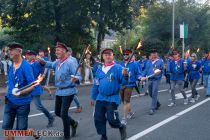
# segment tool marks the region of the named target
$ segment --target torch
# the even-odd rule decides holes
[[[79,68],[83,62],[85,56],[88,52],[90,47],[90,45],[87,45],[85,49],[84,49],[81,57],[80,58],[77,69],[76,70],[74,75],[71,76],[74,77],[75,77],[79,69]]]
[[[198,48],[197,51],[198,54],[200,52],[200,48]]]
[[[125,65],[125,66],[127,69],[128,65],[132,59],[132,58],[134,55],[135,50],[139,49],[142,45],[140,40],[137,45],[133,48],[132,53],[128,60],[128,61]]]
[[[39,84],[40,84],[40,83],[43,79],[42,75],[39,75],[37,80],[28,85],[25,86],[19,89],[17,88],[15,88],[12,90],[12,94],[16,96],[19,96],[21,91],[22,91],[30,87],[35,86]]]
[[[120,50],[120,53],[123,54],[122,47],[123,46],[119,46]]]
[[[158,74],[162,71],[160,69],[156,69],[153,74],[150,75],[145,78],[148,79],[156,75],[157,74]]]
[[[50,78],[51,70],[48,69],[47,71],[48,71],[47,75],[48,73],[47,78],[46,84],[48,87]],[[48,47],[48,57],[50,62],[51,60],[51,53],[50,55],[51,51],[49,45]]]

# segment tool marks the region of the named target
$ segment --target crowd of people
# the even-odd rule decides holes
[[[55,94],[55,115],[61,118],[63,123],[64,136],[63,140],[69,140],[77,134],[78,122],[71,117],[68,112],[73,99],[77,105],[80,113],[82,109],[77,96],[78,90],[76,86],[81,83],[82,79],[80,66],[83,64],[85,68],[84,72],[87,74],[84,78],[84,83],[90,83],[90,78],[94,81],[91,89],[90,104],[95,107],[94,116],[94,122],[97,133],[101,136],[101,140],[107,140],[106,124],[107,120],[111,127],[119,129],[121,140],[125,140],[127,136],[126,130],[126,126],[129,121],[135,114],[131,106],[131,95],[135,89],[141,96],[149,95],[151,98],[151,103],[148,110],[148,115],[154,115],[159,109],[161,104],[158,98],[158,92],[160,83],[163,76],[166,76],[166,81],[169,85],[171,96],[171,103],[168,104],[168,107],[176,107],[175,89],[178,85],[178,89],[182,94],[184,98],[183,104],[194,103],[198,100],[200,96],[196,89],[196,86],[199,80],[203,81],[206,91],[206,97],[210,97],[210,51],[207,51],[202,60],[198,60],[196,53],[186,53],[185,58],[181,58],[179,52],[175,50],[163,59],[160,57],[157,50],[153,49],[148,56],[143,54],[141,60],[136,60],[133,51],[128,48],[122,51],[123,61],[117,62],[115,58],[113,49],[109,48],[104,48],[101,52],[101,60],[97,58],[91,62],[91,54],[87,53],[83,59],[83,63],[79,64],[76,58],[72,56],[72,50],[63,43],[57,42],[55,52],[57,59],[52,62],[42,56],[36,57],[36,53],[30,50],[25,54],[25,58],[22,57],[23,45],[16,43],[8,44],[9,52],[9,56],[13,63],[8,71],[8,91],[5,97],[5,105],[2,129],[9,130],[13,129],[15,119],[17,117],[16,130],[24,130],[28,129],[28,117],[30,110],[30,104],[32,100],[39,111],[42,111],[48,119],[47,127],[52,127],[55,119],[42,104],[40,97],[45,89],[51,94],[51,91],[45,87],[45,83],[39,84],[37,83],[22,90],[18,90],[34,82],[40,75],[45,79],[49,68],[55,70],[55,85],[56,89]],[[187,98],[184,88],[188,86],[188,82],[191,88],[192,92],[191,97]],[[123,115],[122,119],[119,117],[118,108],[122,101],[123,105]],[[139,85],[144,88],[144,93],[139,91]],[[6,137],[7,140],[14,139],[11,137]],[[70,127],[72,131],[70,134]],[[38,138],[38,136],[33,137]]]

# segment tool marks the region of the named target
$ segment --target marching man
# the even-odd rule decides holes
[[[202,62],[202,69],[203,73],[204,87],[206,90],[206,95],[205,93],[206,97],[210,97],[210,51],[208,51],[207,50],[206,55],[203,61]]]
[[[38,110],[39,110],[44,113],[44,115],[48,118],[48,122],[47,127],[48,128],[53,126],[54,119],[52,115],[53,114],[50,114],[48,110],[44,107],[41,101],[41,96],[44,92],[43,87],[41,85],[37,85],[33,90],[31,94],[32,94],[33,100],[34,103],[37,109]],[[44,72],[44,68],[40,63],[36,61],[36,53],[32,51],[28,51],[26,54],[27,58],[28,58],[28,62],[31,64],[33,71],[33,73],[36,80],[41,73],[41,76]]]
[[[81,76],[77,73],[76,76],[71,76],[75,74],[78,65],[76,62],[69,58],[67,54],[68,50],[66,45],[58,42],[56,45],[56,51],[55,53],[58,59],[58,61],[52,62],[47,62],[42,59],[38,58],[38,61],[43,64],[44,64],[46,68],[50,68],[55,70],[55,85],[57,89],[56,88],[55,113],[56,115],[62,118],[64,130],[64,136],[63,140],[69,140],[76,135],[76,130],[78,126],[78,122],[74,120],[68,115],[68,111],[72,101],[74,99],[74,95],[79,91],[75,88],[75,85],[81,81]],[[72,128],[72,135],[70,135],[70,125]]]
[[[132,112],[130,104],[130,101],[133,89],[136,85],[136,81],[139,79],[141,79],[141,70],[139,65],[133,61],[129,62],[128,61],[131,56],[132,52],[132,51],[128,49],[124,49],[126,50],[123,50],[123,55],[124,61],[123,61],[119,63],[122,67],[126,67],[127,64],[128,70],[128,75],[127,80],[128,78],[128,84],[122,87],[122,89],[120,93],[123,104],[124,114],[123,118],[121,122],[126,125],[127,123],[127,119],[131,119],[134,114],[134,112]]]
[[[172,102],[167,106],[171,107],[176,105],[175,102],[175,86],[178,85],[178,88],[179,90],[182,94],[184,98],[184,103],[185,105],[188,104],[188,100],[185,92],[183,88],[185,76],[184,75],[185,70],[184,59],[180,58],[179,53],[178,51],[173,51],[173,60],[170,61],[169,65],[168,70],[170,74],[171,86],[171,94]]]
[[[151,76],[148,80],[148,88],[149,94],[152,99],[151,105],[150,108],[149,115],[153,115],[154,114],[156,110],[158,110],[161,104],[160,103],[158,99],[158,92],[159,86],[162,76],[164,69],[164,65],[163,60],[159,58],[158,54],[156,49],[153,49],[151,55],[150,54],[151,60],[150,64],[148,64],[149,68],[148,66],[147,72],[145,71],[143,75],[145,76],[146,73],[149,74],[153,74],[157,69],[161,71],[160,72],[156,74],[152,77]],[[144,79],[143,77],[142,79]]]
[[[27,61],[22,58],[22,52],[23,46],[17,43],[13,43],[8,45],[9,49],[9,55],[13,63],[8,72],[8,91],[5,98],[5,104],[3,122],[2,128],[5,130],[12,130],[15,121],[15,117],[17,119],[16,126],[16,130],[27,130],[28,128],[28,117],[30,110],[30,104],[32,100],[31,92],[33,89],[35,85],[27,88],[19,92],[14,89],[19,89],[28,85],[34,82],[34,78],[33,71],[30,65]],[[14,140],[14,137],[6,137],[5,140]]]
[[[109,48],[105,48],[101,53],[104,63],[102,67],[98,68],[98,70],[96,71],[94,83],[91,94],[91,105],[94,106],[95,104],[95,109],[94,118],[95,126],[98,134],[101,135],[101,140],[107,140],[106,127],[106,121],[108,121],[111,127],[114,128],[118,128],[120,132],[121,136],[121,140],[125,140],[126,138],[126,126],[120,122],[118,111],[118,107],[121,101],[119,93],[120,91],[121,86],[122,82],[123,84],[127,82],[124,76],[127,76],[128,73],[127,73],[126,69],[122,69],[120,65],[115,63],[114,60],[113,50]]]

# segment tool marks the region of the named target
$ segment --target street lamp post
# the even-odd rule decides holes
[[[173,0],[173,4],[172,2],[173,6],[172,17],[172,49],[174,49],[174,45],[175,35],[175,0]]]

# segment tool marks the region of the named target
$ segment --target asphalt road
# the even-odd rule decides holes
[[[135,112],[135,118],[129,120],[127,126],[127,130],[128,140],[133,140],[137,139],[144,140],[209,140],[210,138],[209,128],[210,120],[210,98],[205,98],[203,87],[196,87],[199,89],[198,91],[201,96],[199,101],[185,105],[183,103],[183,99],[181,95],[177,93],[177,106],[170,108],[167,106],[170,102],[170,95],[167,89],[168,87],[163,81],[160,85],[159,93],[159,97],[161,104],[161,108],[152,116],[148,115],[151,100],[149,96],[139,97],[134,91],[133,96],[131,101],[132,107]],[[83,111],[78,114],[74,113],[75,109],[75,105],[73,102],[69,113],[74,119],[79,121],[79,125],[78,132],[76,136],[73,140],[98,140],[101,138],[97,134],[94,126],[93,115],[93,110],[94,108],[90,106],[90,98],[89,100],[91,86],[82,86],[84,87],[79,87],[79,91],[78,95],[83,107]],[[46,129],[47,122],[47,118],[45,116],[35,109],[34,105],[32,102],[29,120],[29,128],[33,128],[37,130],[49,130],[62,131],[62,122],[60,118],[56,117],[55,122],[53,127],[49,129]],[[107,123],[107,134],[109,140],[120,140],[119,130],[110,128],[110,127]],[[49,111],[54,111],[54,100],[46,94],[43,98],[43,104],[47,107]],[[0,127],[2,126],[2,122],[3,116],[4,105],[0,105]],[[59,140],[59,137],[43,137],[42,140]],[[16,140],[31,140],[34,138],[26,137],[17,137]],[[0,139],[3,139],[3,131],[4,130],[0,129]],[[120,116],[122,116],[122,104],[119,107]],[[191,89],[186,89],[190,97]]]

